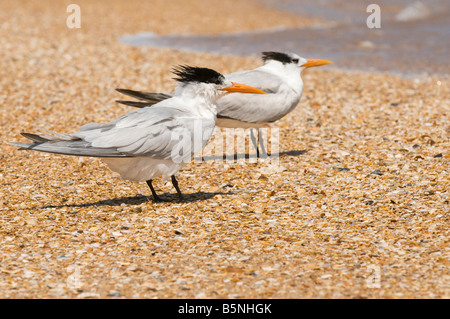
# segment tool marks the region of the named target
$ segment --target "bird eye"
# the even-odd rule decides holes
[[[299,61],[299,59],[293,59],[293,61],[292,59],[293,63],[298,63]]]

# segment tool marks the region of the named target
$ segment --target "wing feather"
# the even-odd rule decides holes
[[[242,71],[230,74],[226,76],[230,81],[241,83],[255,87],[266,92],[266,95],[234,93],[226,95],[217,101],[218,118],[226,118],[248,123],[267,123],[275,121],[279,119],[291,111],[299,102],[300,96],[293,90],[278,76],[263,70],[256,69],[248,71]]]
[[[259,69],[252,70],[240,71],[226,75],[226,78],[231,81],[240,83],[252,86],[264,91],[268,94],[275,93],[279,92],[280,88],[283,83],[283,79],[276,75]]]
[[[81,156],[100,157],[138,157],[143,156],[161,159],[173,159],[173,150],[182,150],[181,155],[182,160],[189,160],[193,154],[201,149],[193,144],[195,138],[193,133],[198,129],[199,123],[207,128],[201,128],[198,132],[203,133],[205,129],[213,130],[215,123],[213,118],[200,120],[180,108],[176,108],[176,103],[182,102],[175,98],[160,103],[160,105],[152,108],[139,109],[124,115],[106,124],[90,123],[81,127],[79,131],[73,134],[57,134],[53,136],[25,133],[21,134],[34,142],[32,143],[9,143],[23,149],[27,149],[60,154]],[[208,137],[201,146],[205,145],[210,136]],[[164,107],[170,103],[172,107]]]
[[[134,90],[117,88],[116,91],[117,91],[125,95],[136,98],[143,101],[155,101],[159,102],[161,101],[172,97],[173,96],[168,94],[162,93],[156,93],[150,92],[136,91]]]
[[[152,101],[144,102],[134,101],[120,100],[116,100],[116,102],[122,104],[134,107],[140,108],[152,106],[159,102]]]

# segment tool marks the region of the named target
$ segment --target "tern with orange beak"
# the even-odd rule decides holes
[[[266,156],[260,128],[265,125],[275,122],[294,110],[300,101],[303,89],[303,82],[300,74],[304,69],[333,63],[327,60],[319,59],[305,59],[294,53],[276,52],[263,52],[262,57],[264,65],[253,70],[239,71],[224,76],[229,80],[247,84],[266,92],[266,95],[256,95],[232,94],[221,97],[217,102],[218,111],[216,125],[220,127],[235,128],[258,128],[258,139],[264,155]],[[117,102],[137,107],[146,107],[170,97],[170,94],[160,93],[141,92],[125,89],[116,89],[122,93],[134,97],[141,101],[117,101]],[[256,139],[252,133],[252,140],[257,151],[258,158],[260,153]]]
[[[146,181],[151,191],[155,202],[161,200],[155,191],[151,181],[155,178],[160,177],[166,178],[171,177],[173,184],[181,200],[182,195],[174,174],[191,161],[195,153],[201,151],[212,136],[217,114],[216,100],[231,93],[237,94],[252,93],[248,95],[265,94],[261,90],[245,85],[232,82],[219,73],[211,69],[186,66],[178,66],[174,71],[178,85],[173,96],[160,102],[149,108],[142,108],[126,114],[106,124],[90,123],[81,127],[78,132],[71,134],[63,133],[39,134],[21,133],[25,137],[30,139],[33,143],[9,143],[22,149],[26,149],[59,154],[80,156],[99,157],[114,171],[119,173],[123,179],[135,181]]]

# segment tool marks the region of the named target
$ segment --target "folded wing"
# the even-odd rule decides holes
[[[201,135],[206,130],[212,131],[214,127],[214,120],[193,118],[179,109],[156,106],[152,108],[140,109],[126,114],[106,124],[90,123],[82,126],[78,132],[71,134],[61,134],[55,133],[51,135],[23,133],[21,134],[34,142],[30,143],[9,143],[24,149],[28,149],[59,154],[94,157],[151,157],[159,159],[173,159],[175,151],[182,160],[189,160],[194,153],[202,148],[206,142],[197,143],[198,147],[194,147],[194,133],[197,128]]]

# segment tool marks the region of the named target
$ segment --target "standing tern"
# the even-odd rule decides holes
[[[216,126],[230,128],[258,128],[258,140],[264,152],[260,128],[267,124],[277,121],[296,108],[302,95],[303,85],[301,73],[304,69],[333,63],[331,61],[320,59],[305,59],[294,53],[276,52],[263,52],[262,57],[264,65],[253,70],[239,71],[224,76],[229,80],[247,84],[262,90],[268,94],[263,96],[255,95],[234,94],[221,97],[217,102],[217,117]],[[143,92],[125,89],[116,89],[121,93],[138,99],[141,101],[126,101],[120,100],[116,102],[136,107],[148,107],[173,95],[162,93]],[[252,133],[251,137],[259,157],[259,148]]]
[[[216,104],[217,99],[233,92],[261,94],[266,93],[250,86],[232,82],[214,70],[183,65],[173,69],[178,85],[173,95],[149,108],[142,108],[125,114],[107,124],[90,123],[81,127],[78,132],[72,134],[64,133],[39,134],[21,133],[24,137],[30,139],[33,143],[9,143],[22,149],[26,149],[59,154],[80,156],[99,157],[114,171],[119,173],[123,179],[135,181],[146,181],[156,202],[161,200],[152,186],[152,180],[157,177],[166,178],[170,177],[180,199],[182,195],[175,177],[175,173],[188,163],[196,152],[201,151],[212,136],[217,113]]]

